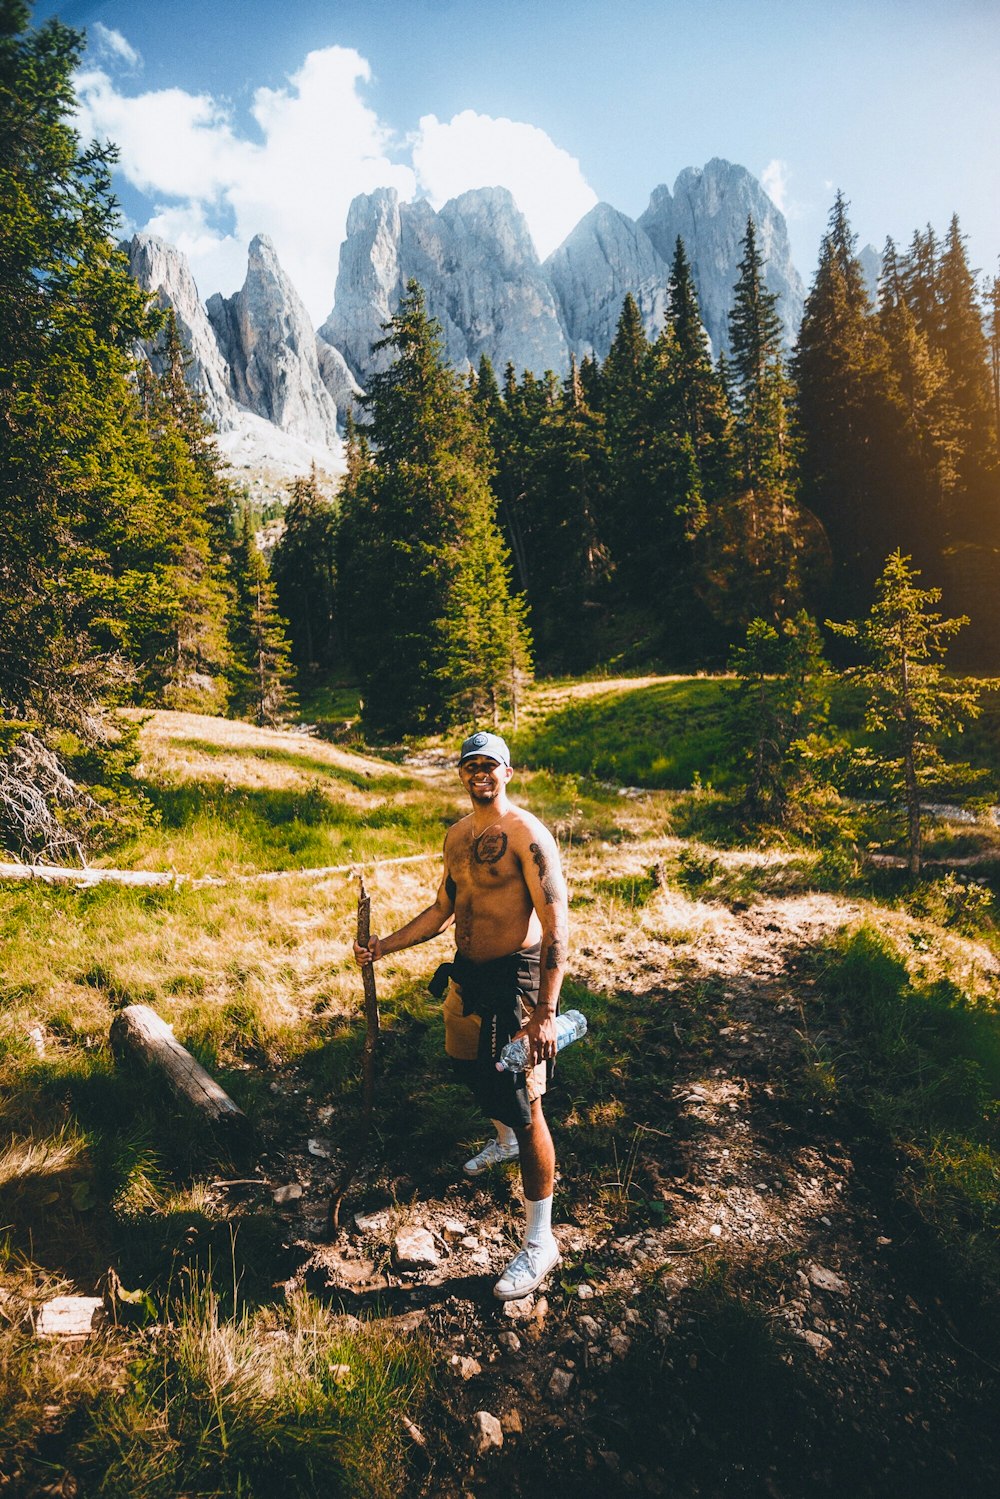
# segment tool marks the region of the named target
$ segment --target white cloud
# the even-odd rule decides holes
[[[94,48],[98,55],[105,57],[110,61],[131,70],[136,70],[142,67],[142,57],[120,32],[97,21],[88,30],[88,41]]]
[[[783,213],[788,213],[788,163],[782,159],[774,158],[764,167],[760,178],[763,188],[779,211]]]
[[[263,139],[253,142],[239,133],[228,106],[207,95],[194,95],[175,88],[126,96],[102,68],[83,69],[76,77],[81,134],[113,139],[120,148],[120,170],[131,184],[156,202],[156,212],[145,227],[172,240],[187,252],[200,291],[206,296],[219,289],[228,295],[242,283],[247,243],[258,231],[270,235],[283,265],[318,324],[332,307],[338,255],[352,198],[380,186],[395,186],[405,200],[416,192],[413,170],[388,159],[392,134],[360,97],[359,87],[370,79],[368,64],[354,49],[332,47],[310,53],[284,89],[258,89],[252,110]]]
[[[232,293],[244,280],[246,246],[257,232],[270,235],[280,260],[317,324],[324,320],[332,305],[340,249],[351,199],[379,187],[395,187],[404,201],[414,198],[419,183],[436,207],[469,188],[498,185],[508,187],[526,217],[540,256],[548,254],[597,200],[575,160],[535,126],[464,111],[446,124],[427,114],[410,142],[413,166],[392,159],[395,143],[392,131],[362,99],[371,75],[368,63],[353,49],[333,46],[309,53],[283,88],[258,88],[251,107],[256,130],[243,129],[227,101],[174,88],[127,94],[105,66],[87,65],[77,73],[78,127],[85,138],[110,138],[120,148],[119,169],[128,182],[151,200],[155,211],[143,227],[172,241],[186,253],[201,294]],[[135,55],[125,38],[104,28],[100,39],[119,58]]]
[[[85,137],[111,138],[120,149],[119,168],[131,184],[144,193],[206,202],[223,196],[232,183],[252,170],[252,158],[258,148],[235,138],[225,110],[206,95],[193,95],[177,88],[152,91],[136,96],[124,96],[104,69],[90,69],[77,73],[78,127]]]
[[[598,199],[584,178],[578,160],[556,145],[544,131],[527,123],[486,116],[467,109],[444,124],[432,114],[422,117],[413,144],[413,163],[419,182],[435,208],[468,189],[484,186],[503,186],[509,189],[527,221],[539,254],[542,259],[558,246],[583,215],[593,207]]]

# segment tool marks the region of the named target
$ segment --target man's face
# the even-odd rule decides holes
[[[465,760],[459,768],[459,774],[473,802],[484,805],[495,801],[511,777],[512,769],[487,756],[475,755]]]

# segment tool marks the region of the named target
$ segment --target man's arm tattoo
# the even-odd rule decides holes
[[[543,850],[538,843],[533,842],[529,845],[533,860],[538,871],[541,886],[546,904],[551,905],[556,902],[556,892],[548,873],[548,867]]]
[[[449,873],[445,880],[445,891],[449,899],[454,902],[457,891],[456,883]]]
[[[547,949],[545,966],[547,970],[554,971],[564,964],[565,958],[565,944],[558,938],[553,938]]]

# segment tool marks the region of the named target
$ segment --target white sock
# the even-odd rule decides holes
[[[509,1150],[514,1148],[517,1144],[517,1136],[515,1131],[500,1121],[493,1120],[499,1142],[504,1148]]]
[[[524,1248],[536,1248],[545,1246],[552,1241],[551,1219],[553,1195],[536,1201],[525,1199],[526,1226],[524,1240]]]

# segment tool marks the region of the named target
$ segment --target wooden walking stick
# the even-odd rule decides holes
[[[355,1148],[345,1164],[337,1189],[331,1200],[329,1218],[331,1231],[338,1231],[340,1210],[347,1189],[356,1173],[370,1134],[374,1107],[375,1079],[375,1060],[380,1024],[373,964],[365,964],[361,970],[363,983],[366,1030],[363,1053],[362,1108],[359,1135]],[[357,944],[366,948],[370,940],[370,924],[371,902],[362,874],[359,878],[359,890],[357,920]]]

